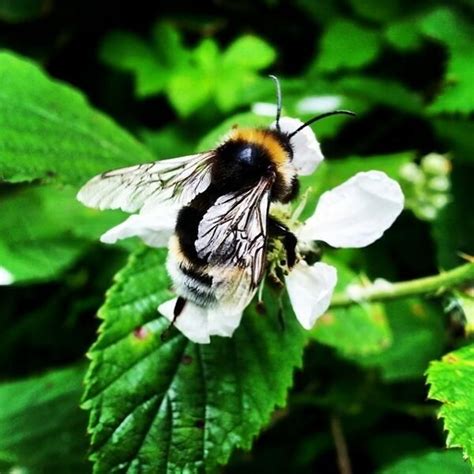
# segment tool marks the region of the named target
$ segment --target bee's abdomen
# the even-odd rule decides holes
[[[177,234],[170,240],[170,249],[167,262],[167,270],[173,281],[174,289],[178,295],[201,306],[208,306],[216,301],[214,290],[212,286],[212,277],[206,273],[206,267],[202,266],[196,265],[188,258],[181,247]]]
[[[179,212],[175,229],[175,234],[179,243],[180,251],[184,256],[188,260],[194,265],[198,267],[206,266],[207,262],[198,256],[195,246],[195,243],[198,237],[198,231],[199,225],[204,215],[217,198],[218,194],[212,188],[194,198],[192,202],[182,208]]]
[[[210,206],[214,203],[218,196],[211,186],[207,191],[199,195],[190,203],[181,209],[178,216],[174,235],[170,242],[170,250],[167,265],[169,273],[173,281],[176,293],[180,296],[201,306],[207,306],[217,301],[212,286],[212,278],[207,271],[207,261],[198,256],[195,245],[198,235],[199,224]]]

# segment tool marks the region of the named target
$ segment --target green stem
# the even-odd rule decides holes
[[[346,292],[342,292],[334,294],[331,304],[332,308],[344,307],[363,302],[379,302],[407,297],[432,293],[440,294],[449,289],[474,279],[474,263],[469,262],[463,265],[437,275],[398,283],[388,284],[382,287],[375,285],[365,287],[361,287],[356,300]]]

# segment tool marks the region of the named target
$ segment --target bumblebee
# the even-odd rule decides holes
[[[299,185],[293,159],[294,152],[291,142],[292,137],[317,120],[335,114],[353,114],[347,111],[339,110],[314,117],[289,134],[280,130],[281,94],[278,80],[273,76],[277,86],[277,114],[274,128],[234,128],[223,143],[213,150],[189,156],[149,163],[106,172],[91,179],[79,192],[78,199],[88,206],[101,209],[121,209],[128,212],[135,212],[146,206],[153,206],[157,209],[174,208],[177,216],[174,235],[170,238],[167,268],[178,297],[174,310],[175,321],[188,301],[207,309],[233,314],[243,311],[253,297],[265,273],[267,260],[266,256],[269,237],[280,237],[287,253],[287,264],[290,269],[296,261],[296,238],[288,229],[269,214],[270,204],[274,202],[288,203],[297,196]]]

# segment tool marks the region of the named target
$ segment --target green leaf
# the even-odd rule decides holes
[[[471,45],[462,51],[453,52],[449,62],[447,75],[446,79],[447,83],[441,93],[430,106],[429,109],[432,113],[453,113],[470,114],[474,109],[474,63],[472,60],[472,51],[474,48],[474,40]]]
[[[120,212],[112,212],[104,213],[86,208],[77,201],[73,190],[41,187],[29,187],[8,195],[0,203],[0,265],[11,274],[14,282],[19,283],[48,280],[56,278],[82,255],[87,248],[88,241],[98,239],[101,234],[121,221],[124,215]]]
[[[27,473],[66,472],[87,472],[89,468],[87,457],[86,415],[79,408],[79,403],[84,372],[82,366],[49,372],[43,375],[14,382],[0,384],[0,460],[12,467],[27,469]]]
[[[350,0],[350,3],[355,12],[362,17],[375,21],[384,22],[391,20],[399,14],[401,7],[400,0],[385,0],[384,2],[380,2],[377,0]]]
[[[381,49],[381,39],[378,33],[374,30],[362,26],[349,20],[343,19],[338,19],[329,25],[321,40],[321,51],[316,64],[316,70],[327,72],[331,72],[343,68],[351,69],[360,68],[375,60]]]
[[[366,76],[346,76],[340,80],[337,84],[345,94],[362,97],[373,104],[380,104],[410,113],[421,113],[422,109],[422,102],[421,97],[414,92],[409,90],[397,81],[383,80]]]
[[[194,153],[194,144],[197,140],[193,135],[193,130],[181,123],[174,124],[158,130],[143,129],[140,133],[140,137],[144,144],[155,154],[158,159],[164,159],[188,155]]]
[[[253,437],[267,424],[275,405],[284,405],[294,368],[300,365],[305,338],[295,318],[287,318],[284,331],[279,327],[275,299],[266,299],[266,315],[259,314],[252,308],[247,311],[239,328],[231,339],[214,337],[210,345],[194,345],[175,330],[168,340],[162,342],[160,336],[169,324],[156,310],[158,305],[172,296],[164,267],[166,255],[163,251],[144,249],[132,256],[127,266],[117,275],[115,284],[108,293],[106,302],[99,314],[103,321],[99,338],[90,351],[92,362],[87,378],[84,406],[91,411],[89,427],[92,434],[92,453],[96,473],[133,470],[147,465],[146,472],[201,472],[226,461],[235,447],[250,448]]]
[[[135,90],[137,97],[142,98],[155,95],[163,91],[167,88],[175,73],[179,73],[190,68],[190,52],[183,47],[180,33],[174,26],[165,21],[160,21],[153,27],[151,44],[133,33],[118,31],[114,31],[105,36],[100,49],[100,58],[107,64],[115,68],[131,72],[135,78]]]
[[[189,51],[184,47],[181,33],[173,24],[167,21],[158,21],[155,25],[152,31],[152,45],[158,61],[170,70],[178,69],[182,66],[188,64],[189,58]]]
[[[376,354],[354,358],[355,362],[365,367],[378,369],[385,381],[393,382],[418,378],[422,377],[430,361],[441,355],[444,345],[444,316],[439,308],[428,304],[416,299],[410,299],[386,303],[385,310],[393,337],[391,343],[382,351]]]
[[[430,386],[428,397],[442,403],[438,416],[443,419],[445,428],[448,432],[447,439],[447,447],[461,447],[464,454],[474,465],[474,343],[444,356],[441,361],[436,361],[431,364],[427,373],[427,382]]]
[[[427,438],[417,432],[401,431],[385,431],[378,433],[372,438],[368,440],[368,447],[371,457],[375,461],[376,465],[381,466],[396,463],[399,459],[408,457],[406,455],[417,455],[421,452],[430,449],[430,444]]]
[[[465,474],[470,474],[471,470],[465,461],[463,461],[459,452],[455,450],[448,450],[446,451],[431,451],[421,454],[411,455],[399,460],[392,464],[378,471],[378,474]]]
[[[12,23],[18,23],[36,19],[50,10],[51,6],[49,0],[0,0],[0,19]]]
[[[296,0],[295,4],[302,10],[304,14],[318,24],[323,24],[342,14],[342,10],[344,6],[331,0],[319,0],[318,2],[314,2],[314,0]]]
[[[395,48],[403,52],[414,51],[418,49],[422,46],[423,39],[421,33],[418,28],[414,26],[417,19],[412,17],[404,18],[400,20],[392,22],[388,25],[385,31],[385,37],[390,44]]]
[[[431,122],[436,132],[437,136],[443,140],[444,144],[453,156],[456,161],[461,161],[467,164],[474,164],[474,143],[472,139],[474,135],[474,121],[468,120],[461,120],[456,117],[451,116],[449,117],[436,117]]]
[[[138,97],[145,97],[156,94],[164,89],[168,77],[168,73],[164,67],[159,63],[153,50],[139,37],[131,33],[119,31],[115,31],[108,34],[103,41],[99,53],[101,60],[105,63],[116,68],[134,73],[136,81],[136,93]]]
[[[426,35],[445,44],[449,50],[449,58],[444,88],[428,109],[433,113],[456,113],[469,114],[474,108],[474,63],[472,59],[472,51],[474,47],[474,41],[472,37],[472,26],[454,11],[446,7],[442,7],[434,10],[428,15],[424,17],[420,23],[421,30]]]
[[[333,347],[345,356],[365,355],[382,351],[391,344],[391,332],[388,324],[383,305],[379,304],[361,304],[351,306],[347,308],[333,308],[320,318],[315,326],[310,332],[311,337],[319,342]],[[343,291],[351,284],[360,284],[361,282],[356,273],[342,263],[335,260],[328,261],[337,268],[338,276],[336,291]]]
[[[276,52],[273,47],[263,40],[255,36],[247,35],[239,38],[232,43],[225,52],[222,59],[224,66],[232,65],[234,67],[240,67],[244,69],[261,70],[271,65],[276,60]]]
[[[49,180],[78,185],[83,183],[92,176],[105,170],[153,160],[154,156],[126,132],[105,116],[91,107],[82,95],[69,86],[49,78],[34,64],[10,53],[2,52],[0,56],[0,175],[3,180],[15,182],[44,178]]]
[[[208,102],[212,96],[215,78],[213,75],[205,74],[199,69],[190,66],[175,72],[172,76],[167,86],[167,91],[170,102],[181,117],[187,117]]]
[[[193,58],[197,65],[205,71],[211,73],[215,73],[219,58],[220,53],[218,45],[215,40],[209,39],[205,39],[197,46],[193,52]]]
[[[446,6],[434,9],[420,19],[420,29],[425,35],[444,43],[452,48],[461,48],[470,45],[472,40],[471,35],[472,35],[471,26],[465,19],[454,10]]]

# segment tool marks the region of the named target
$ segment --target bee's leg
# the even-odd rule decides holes
[[[177,319],[182,312],[186,303],[186,299],[185,299],[180,296],[177,299],[173,312],[173,318],[166,330],[165,329],[161,335],[161,340],[164,341],[168,338],[169,334]]]
[[[279,236],[283,238],[282,242],[284,246],[287,256],[287,263],[289,268],[293,267],[296,261],[296,249],[297,239],[293,233],[283,224],[274,218],[269,216],[269,233],[275,236]]]
[[[178,317],[182,312],[184,308],[186,301],[185,299],[180,296],[177,299],[174,309],[173,315],[173,319],[171,324],[173,325]]]

